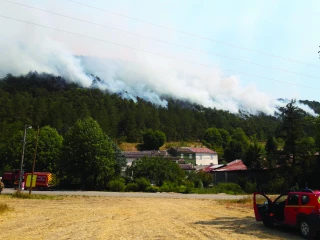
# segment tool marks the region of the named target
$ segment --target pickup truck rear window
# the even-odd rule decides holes
[[[308,195],[303,195],[302,198],[302,205],[305,205],[309,203],[310,199]]]
[[[288,204],[286,205],[299,205],[299,195],[295,194],[290,194],[288,198]]]

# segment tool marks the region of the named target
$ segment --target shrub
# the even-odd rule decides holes
[[[238,178],[237,182],[243,190],[247,193],[252,193],[257,190],[257,184],[255,182],[251,182],[246,178]]]
[[[133,182],[129,183],[128,183],[125,188],[126,191],[131,192],[135,192],[139,191],[139,187],[137,183]]]
[[[252,183],[248,181],[246,183],[245,181],[244,191],[247,193],[252,193],[256,191],[257,189],[257,185],[256,183]]]
[[[218,183],[215,187],[218,193],[236,194],[243,194],[244,192],[238,184],[234,183]]]
[[[270,192],[275,193],[279,193],[287,189],[288,189],[287,182],[285,178],[281,177],[277,177],[273,179],[269,182],[269,184]]]
[[[108,185],[108,189],[112,191],[114,191],[123,192],[125,188],[125,180],[122,178],[118,178],[120,179],[117,179],[109,181]]]
[[[148,186],[146,189],[146,192],[158,192],[159,191],[159,187],[155,186],[150,186],[152,185]]]
[[[196,174],[199,176],[199,180],[200,180],[202,185],[206,188],[207,187],[211,184],[213,183],[213,175],[209,173],[206,173],[201,171]]]
[[[162,185],[159,190],[162,192],[176,192],[178,191],[178,187],[176,183],[174,182],[165,181]]]
[[[180,185],[178,188],[178,192],[181,193],[187,193],[187,187],[184,185]]]
[[[184,185],[180,185],[179,190],[180,193],[192,193],[194,187],[194,183],[190,181],[185,181]]]
[[[138,178],[134,180],[136,181],[134,181],[138,186],[138,191],[144,191],[151,185],[149,181],[145,178],[141,177],[143,178]]]
[[[216,188],[214,187],[212,188],[194,188],[193,191],[194,193],[199,194],[216,194],[217,192]]]

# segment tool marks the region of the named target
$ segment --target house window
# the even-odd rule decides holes
[[[211,154],[210,159],[213,160],[213,155],[212,156]]]
[[[202,155],[200,153],[200,160],[202,160]]]
[[[181,158],[184,158],[184,156],[182,152],[181,154]]]
[[[192,154],[189,154],[189,159],[192,159]]]

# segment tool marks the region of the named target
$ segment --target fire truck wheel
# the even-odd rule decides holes
[[[308,220],[307,222],[304,218],[300,223],[300,232],[302,236],[307,238],[308,236],[309,238],[310,230],[310,226],[308,222]]]

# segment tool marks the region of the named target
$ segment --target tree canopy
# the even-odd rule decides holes
[[[95,189],[104,188],[109,180],[111,179],[115,172],[115,152],[111,141],[102,131],[98,123],[89,117],[76,121],[75,125],[69,129],[65,136],[63,151],[63,168],[66,173],[65,177],[77,183],[80,183],[82,188],[93,188]]]
[[[166,138],[165,134],[161,131],[154,131],[151,129],[147,129],[143,134],[143,144],[140,146],[142,150],[159,150],[160,147],[165,143],[166,139]]]
[[[134,179],[137,178],[145,178],[156,185],[161,186],[164,181],[177,182],[181,182],[185,177],[184,171],[180,168],[178,164],[167,158],[153,157],[142,157],[144,158],[134,161],[132,165],[128,171]]]

